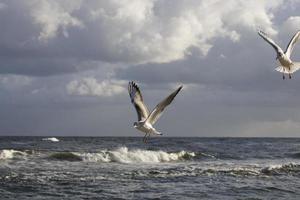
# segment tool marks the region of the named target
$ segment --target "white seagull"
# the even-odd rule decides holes
[[[153,126],[159,118],[163,112],[165,108],[166,107],[170,104],[182,88],[182,85],[162,101],[155,107],[151,113],[149,113],[149,111],[144,102],[143,99],[141,92],[137,84],[132,81],[128,83],[128,90],[131,101],[135,108],[137,112],[138,120],[138,122],[134,122],[134,128],[138,129],[140,131],[145,133],[145,135],[142,142],[146,143],[147,139],[150,135],[151,134],[158,135],[162,135],[162,133],[158,132]]]
[[[264,32],[260,31],[258,31],[258,34],[267,42],[274,48],[277,54],[276,60],[279,60],[280,66],[275,69],[277,71],[283,73],[283,80],[284,78],[285,80],[285,76],[284,74],[289,74],[289,78],[291,79],[291,74],[300,69],[300,62],[293,62],[290,58],[291,54],[296,43],[299,40],[300,36],[300,31],[297,32],[290,41],[285,51],[285,52],[270,38]]]

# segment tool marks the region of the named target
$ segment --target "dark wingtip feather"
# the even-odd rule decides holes
[[[176,91],[176,95],[183,87],[183,85],[179,86],[179,87]]]
[[[267,35],[264,31],[260,30],[258,30],[258,34],[261,35],[267,36]]]
[[[138,92],[139,90],[139,89],[138,85],[134,82],[132,81],[133,86]]]
[[[179,86],[171,95],[173,100],[175,97],[176,95],[177,97],[177,95],[183,87],[183,85]]]
[[[133,81],[129,82],[129,83],[131,90],[130,91],[134,90],[132,89],[134,88],[139,94],[142,101],[143,101],[143,98],[139,88],[137,84]],[[132,101],[133,103],[133,99],[132,97]]]

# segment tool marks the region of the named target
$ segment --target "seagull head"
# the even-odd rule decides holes
[[[134,128],[136,128],[138,125],[138,123],[136,122],[133,123]]]

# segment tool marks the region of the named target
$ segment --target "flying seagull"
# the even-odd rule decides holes
[[[293,62],[290,58],[291,54],[296,43],[299,40],[300,36],[300,31],[297,32],[290,41],[285,51],[285,53],[269,36],[268,38],[267,34],[262,31],[258,31],[258,34],[267,42],[274,48],[277,54],[276,60],[278,60],[280,64],[280,66],[275,69],[277,71],[283,73],[283,80],[284,78],[285,80],[285,76],[284,74],[288,74],[290,79],[291,79],[291,74],[300,69],[300,62]]]
[[[164,110],[173,100],[182,88],[182,86],[181,86],[172,93],[158,104],[156,106],[151,113],[149,111],[143,100],[143,98],[141,92],[139,88],[135,82],[131,81],[128,85],[128,90],[131,101],[135,108],[137,113],[138,118],[138,122],[134,122],[134,128],[138,129],[140,131],[145,133],[145,135],[142,142],[146,143],[148,138],[151,134],[158,135],[162,135],[162,133],[158,132],[153,126],[162,114]]]

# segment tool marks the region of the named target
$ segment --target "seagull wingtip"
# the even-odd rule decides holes
[[[266,34],[260,29],[258,29],[257,32],[260,36],[260,34]]]
[[[129,85],[135,85],[137,84],[133,81],[129,81]]]
[[[183,85],[181,85],[178,87],[178,91],[180,91],[183,87]]]

